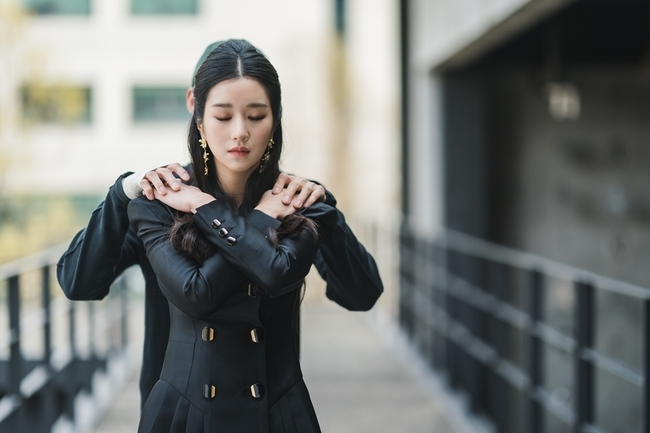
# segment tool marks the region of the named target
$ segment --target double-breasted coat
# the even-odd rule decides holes
[[[299,366],[294,321],[298,289],[314,261],[320,242],[332,232],[336,223],[336,211],[326,204],[316,203],[301,213],[318,224],[319,238],[306,230],[299,230],[296,237],[283,237],[276,246],[268,239],[269,231],[279,227],[279,221],[257,210],[245,214],[245,203],[236,214],[224,202],[214,201],[199,208],[193,218],[195,226],[218,250],[201,263],[175,250],[168,238],[175,212],[160,202],[141,197],[129,203],[128,214],[170,306],[170,336],[160,379],[154,387],[144,407],[139,429],[140,433],[269,432],[314,433],[320,430]]]

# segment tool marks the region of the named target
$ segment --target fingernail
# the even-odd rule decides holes
[[[302,205],[302,201],[301,200],[297,200],[296,202],[296,206],[299,207],[303,206]]]
[[[291,199],[292,198],[287,195],[286,195],[283,197],[283,201],[287,201]]]
[[[274,187],[272,192],[275,193],[276,193],[280,192],[280,188],[278,187]]]

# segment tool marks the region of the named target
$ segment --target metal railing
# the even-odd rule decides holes
[[[127,345],[127,299],[123,281],[118,280],[109,297],[102,301],[75,303],[66,300],[56,281],[56,263],[67,246],[58,246],[31,257],[0,266],[0,433],[50,432],[57,421],[67,419],[74,425],[75,413],[75,401],[82,391],[91,392],[94,374],[106,369],[108,360],[124,352]]]
[[[437,372],[442,373],[452,387],[467,395],[472,410],[491,419],[499,433],[552,433],[575,432],[606,433],[650,433],[650,389],[647,381],[650,371],[650,290],[553,262],[545,259],[492,244],[460,233],[449,231],[436,241],[427,241],[403,226],[400,244],[400,324],[421,354]]]

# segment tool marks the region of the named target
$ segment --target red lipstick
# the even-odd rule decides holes
[[[228,152],[232,155],[238,157],[242,157],[247,156],[250,152],[251,151],[247,148],[242,146],[232,147]]]

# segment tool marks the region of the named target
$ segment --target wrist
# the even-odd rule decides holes
[[[197,213],[198,208],[202,207],[202,206],[217,200],[212,196],[208,194],[204,193],[203,194],[199,196],[196,200],[194,200],[190,207],[191,212],[195,214]]]
[[[154,170],[156,168],[150,168],[142,171],[131,174],[127,176],[122,179],[122,187],[125,194],[129,199],[133,199],[138,197],[142,194],[143,190],[140,184],[141,180],[143,179],[147,172]]]
[[[254,209],[259,211],[275,219],[279,219],[278,216],[279,216],[277,212],[273,212],[272,209],[267,209],[263,206],[259,205],[254,208]]]
[[[140,180],[144,177],[144,172],[132,174],[123,178],[121,183],[122,189],[127,198],[131,200],[138,197],[142,194],[142,189],[139,184]]]

